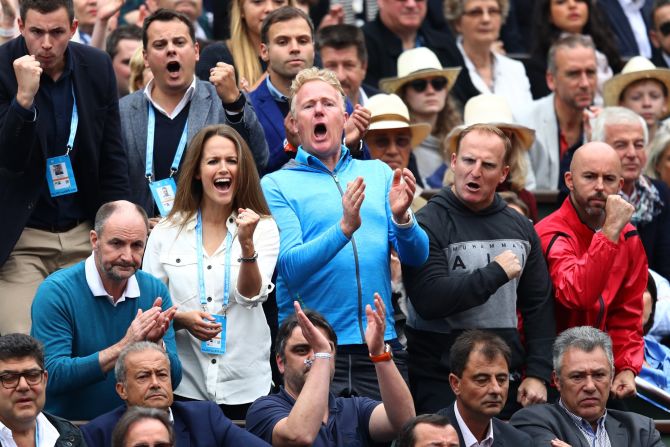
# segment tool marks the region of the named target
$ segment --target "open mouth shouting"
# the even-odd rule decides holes
[[[167,64],[166,68],[170,78],[172,79],[176,79],[180,76],[181,68],[181,64],[177,61],[172,61]]]
[[[481,189],[481,185],[479,183],[475,182],[469,182],[467,183],[466,184],[466,188],[471,192],[477,192]]]
[[[217,191],[224,193],[229,191],[232,185],[232,181],[231,178],[219,178],[214,180],[214,187],[215,187]]]

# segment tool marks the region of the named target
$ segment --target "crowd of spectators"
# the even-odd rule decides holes
[[[651,419],[626,411],[624,399],[635,396],[637,376],[667,391],[670,353],[670,165],[670,0],[228,0],[0,0],[0,204],[10,214],[0,221],[0,443],[8,446],[369,445],[396,441],[396,445],[580,445],[663,445]]]

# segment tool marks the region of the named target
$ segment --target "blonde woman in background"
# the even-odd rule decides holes
[[[143,53],[143,47],[139,46],[131,58],[129,66],[130,66],[129,90],[129,94],[144,88],[153,77],[151,70],[147,67],[145,67]]]

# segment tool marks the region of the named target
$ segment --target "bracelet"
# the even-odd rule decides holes
[[[332,354],[331,353],[321,352],[316,352],[318,353],[314,353],[314,359],[330,359],[332,358]]]
[[[370,354],[372,353],[368,353],[370,358],[373,363],[377,363],[384,362],[392,360],[393,357],[391,348],[390,344],[386,343],[384,346],[384,351],[382,354],[374,355]]]
[[[252,263],[257,261],[258,255],[257,251],[254,251],[253,255],[252,256],[247,258],[243,257],[239,257],[237,261],[239,262]]]

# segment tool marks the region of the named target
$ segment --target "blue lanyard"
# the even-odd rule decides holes
[[[198,275],[200,301],[203,311],[207,311],[207,303],[205,287],[203,257],[204,257],[202,227],[202,222],[201,211],[198,209],[195,231],[196,229],[196,245],[197,253]],[[229,230],[226,236],[226,244],[225,267],[222,314],[225,316],[228,308],[230,283],[231,256],[232,236]]]
[[[154,146],[155,124],[155,113],[154,108],[149,102],[147,135],[146,152],[146,163],[145,176],[151,184],[153,177],[153,158]],[[178,171],[179,165],[184,151],[186,147],[187,137],[188,121],[184,127],[181,136],[170,171],[170,178]]]
[[[72,149],[74,144],[74,141],[76,134],[78,126],[78,111],[76,103],[76,99],[74,91],[74,87],[72,87],[72,91],[73,103],[71,120],[70,127],[70,131],[68,139],[66,155],[68,155]]]

